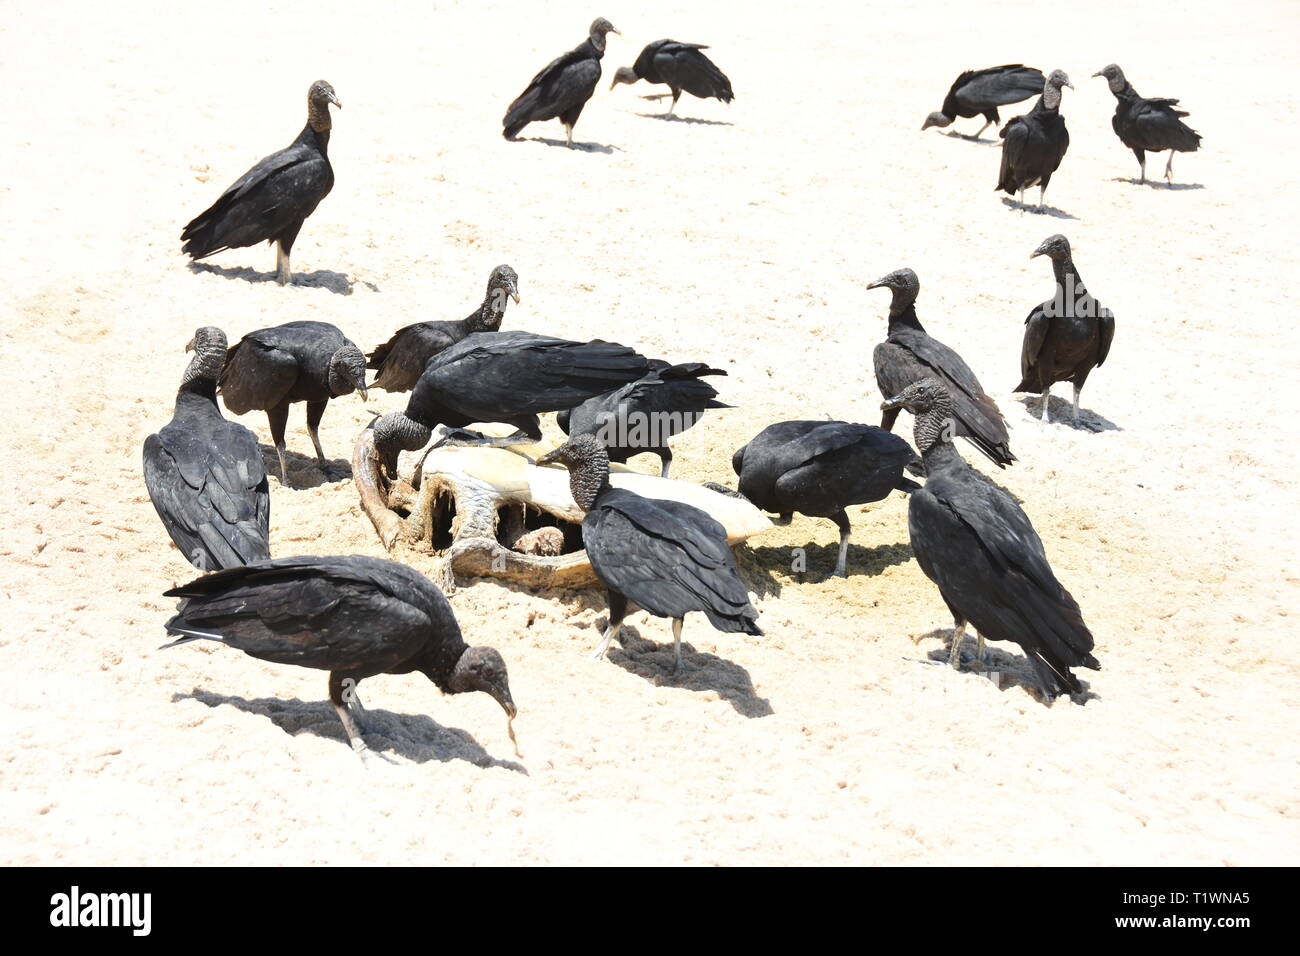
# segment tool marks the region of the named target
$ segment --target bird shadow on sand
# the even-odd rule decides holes
[[[812,544],[760,547],[751,547],[756,563],[771,575],[781,575],[796,583],[819,583],[827,580],[838,562],[839,546],[838,542],[829,544]],[[891,566],[907,563],[915,558],[909,543],[875,545],[870,547],[856,544],[850,540],[846,561],[846,580],[862,577],[875,577]],[[795,570],[797,562],[803,565],[804,571]],[[779,583],[775,590],[779,594]]]
[[[689,641],[682,641],[682,665],[679,673],[673,674],[674,651],[669,621],[655,618],[655,622],[663,624],[667,630],[665,643],[656,643],[641,637],[638,628],[625,623],[607,655],[608,661],[656,686],[676,688],[699,693],[713,691],[745,718],[758,718],[774,714],[769,700],[756,694],[749,672],[738,664],[712,654],[697,651]],[[700,626],[708,626],[701,615]],[[602,633],[608,620],[601,624]],[[723,639],[737,635],[722,635]]]
[[[1143,186],[1162,191],[1199,190],[1206,188],[1202,183],[1177,183],[1171,184],[1153,180],[1143,181],[1137,178],[1125,177],[1114,177],[1111,181],[1137,186]]]
[[[367,746],[376,752],[398,756],[415,763],[464,761],[483,768],[500,767],[528,775],[527,769],[516,761],[495,759],[468,732],[458,728],[446,727],[423,715],[402,714],[367,708],[364,720],[367,729],[363,736]],[[218,694],[195,687],[191,694],[175,693],[172,702],[192,699],[212,708],[226,705],[266,719],[290,736],[306,733],[340,742],[340,759],[355,760],[338,716],[328,701],[306,702],[298,699],[264,698],[252,699]]]
[[[289,470],[288,483],[284,482],[280,469],[280,462],[274,446],[259,443],[264,469],[268,475],[272,475],[281,480],[281,486],[295,490],[304,490],[352,479],[351,463],[346,459],[335,459],[327,460],[324,472],[315,457],[291,451],[286,451],[286,460]]]
[[[1038,215],[1045,215],[1060,219],[1073,220],[1077,221],[1077,217],[1058,208],[1045,205],[1041,210],[1033,203],[1023,203],[1009,197],[1002,197],[1002,203],[1010,208]]]
[[[987,679],[1003,693],[1019,687],[1029,696],[1044,706],[1051,706],[1054,702],[1047,698],[1028,659],[1024,655],[1009,652],[992,643],[985,644],[985,659],[982,663],[976,659],[977,638],[968,630],[963,639],[961,654],[961,669],[953,676]],[[953,629],[936,629],[916,639],[917,644],[925,640],[943,641],[943,646],[928,651],[925,659],[913,658],[908,659],[951,670],[948,664]],[[1100,696],[1090,690],[1090,684],[1080,677],[1083,693],[1079,695],[1060,695],[1059,699],[1065,699],[1082,705]]]
[[[954,131],[948,131],[944,135],[948,137],[983,146],[997,146],[1001,140],[994,138],[977,137],[972,134],[965,134]]]
[[[593,142],[584,143],[575,141],[572,145],[573,150],[609,154],[622,150],[617,147]],[[519,141],[539,143],[552,147],[570,148],[566,141],[541,137],[533,137],[528,139],[523,139]]]
[[[339,295],[352,295],[355,281],[345,274],[329,270],[319,270],[312,272],[294,272],[291,285],[309,288],[322,288]],[[277,272],[260,272],[249,267],[226,267],[204,262],[191,262],[188,266],[191,272],[213,274],[224,278],[241,280],[253,283],[276,282]],[[363,280],[362,284],[372,291],[379,292],[378,286]]]
[[[735,126],[730,122],[703,118],[674,115],[670,116],[662,113],[635,113],[640,117],[660,120],[667,122],[677,122],[687,124],[728,127]]]
[[[1049,396],[1048,413],[1048,423],[1063,425],[1082,432],[1124,431],[1117,424],[1087,408],[1081,407],[1077,425],[1073,419],[1073,405],[1071,401],[1057,396]],[[1040,398],[1034,394],[1014,399],[1025,407],[1027,414],[1037,420],[1041,420],[1041,411]]]

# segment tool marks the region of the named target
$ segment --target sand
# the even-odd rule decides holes
[[[0,860],[7,863],[1259,864],[1292,862],[1300,845],[1296,734],[1297,480],[1289,417],[1300,360],[1290,342],[1297,200],[1294,131],[1297,15],[1289,3],[1082,4],[846,4],[812,10],[764,0],[746,6],[531,3],[410,4],[384,15],[347,3],[66,7],[22,1],[0,13],[8,142],[0,155],[3,473],[0,554],[3,763],[0,772]],[[879,404],[869,351],[883,337],[888,296],[865,283],[906,264],[921,276],[921,321],[968,360],[1007,415],[1019,464],[1001,473],[967,447],[967,458],[1019,498],[1095,634],[1102,672],[1081,671],[1093,698],[1045,706],[1031,692],[1018,648],[992,644],[1001,682],[940,667],[951,620],[911,555],[902,496],[854,512],[849,579],[822,583],[835,558],[833,525],[804,518],[759,539],[740,558],[759,594],[764,637],[725,636],[688,619],[688,673],[673,679],[668,622],[635,615],[608,663],[587,659],[606,614],[600,592],[532,594],[488,581],[463,581],[450,597],[469,639],[498,647],[509,664],[524,759],[515,759],[499,707],[484,695],[445,698],[419,676],[373,678],[361,692],[397,766],[362,767],[327,703],[325,674],[266,664],[214,645],[162,651],[166,588],[194,576],[154,516],[140,473],[140,443],[167,420],[193,329],[215,323],[231,336],[298,318],[332,321],[367,351],[409,321],[465,316],[498,262],[518,269],[523,298],[506,327],[632,343],[648,354],[727,367],[722,398],[735,405],[675,440],[677,477],[731,482],[730,453],[773,420],[828,416],[875,423]],[[304,228],[293,254],[299,285],[277,287],[267,247],[226,252],[194,272],[179,253],[178,230],[255,160],[289,142],[303,123],[305,88],[323,76],[342,97],[331,148],[338,184]],[[598,89],[576,130],[585,152],[500,138],[500,115],[537,69],[578,42],[597,13],[615,22],[605,76],[658,36],[707,42],[738,93],[733,105],[684,99],[672,124],[647,86]],[[1058,215],[1020,214],[994,195],[999,149],[919,129],[959,70],[1012,61],[1066,69],[1071,150],[1047,195]],[[1084,391],[1086,430],[1069,427],[1061,397],[1044,426],[1015,397],[1023,316],[1052,292],[1050,266],[1028,253],[1054,231],[1068,234],[1088,287],[1118,318],[1114,350]],[[370,415],[403,406],[400,396],[333,402],[321,430],[332,474],[316,470],[299,406],[289,422],[295,490],[272,480],[274,553],[383,553],[347,477],[352,440]],[[1206,143],[1174,164],[1178,190],[1133,184],[1137,164],[1110,132],[1113,99],[1095,71],[1116,60],[1143,94],[1179,96]],[[790,573],[791,547],[809,545],[810,574]],[[563,140],[556,122],[524,135]],[[264,415],[241,419],[269,443]]]

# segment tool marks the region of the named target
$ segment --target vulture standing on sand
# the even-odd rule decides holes
[[[996,188],[1014,196],[1018,194],[1023,211],[1023,191],[1036,184],[1040,187],[1040,200],[1037,211],[1043,213],[1045,190],[1068,149],[1069,137],[1064,120],[1059,111],[1064,86],[1073,87],[1067,75],[1062,70],[1054,70],[1045,81],[1042,94],[1029,113],[1012,119],[999,133],[1003,140],[999,180]]]
[[[411,391],[431,358],[474,332],[498,331],[506,311],[508,297],[519,303],[518,276],[509,265],[500,265],[494,269],[490,276],[485,297],[478,309],[463,320],[423,322],[403,327],[368,356],[368,368],[378,370],[371,385],[391,392]]]
[[[1126,79],[1119,65],[1111,64],[1092,76],[1106,78],[1110,89],[1118,101],[1111,126],[1122,143],[1133,151],[1140,164],[1141,174],[1140,182],[1145,184],[1145,153],[1169,150],[1170,154],[1165,173],[1166,180],[1172,187],[1172,162],[1175,151],[1194,152],[1199,148],[1201,136],[1181,121],[1189,113],[1176,109],[1179,99],[1150,99],[1141,97]]]
[[[962,637],[968,622],[978,632],[977,656],[983,661],[985,639],[1016,642],[1026,653],[1047,695],[1083,692],[1070,667],[1101,668],[1091,653],[1094,643],[1075,600],[1054,576],[1040,540],[1026,515],[1010,495],[976,474],[953,447],[948,426],[955,410],[945,387],[933,378],[914,383],[881,405],[887,409],[907,408],[915,418],[915,442],[925,462],[927,477],[924,487],[910,495],[909,530],[913,551],[923,572],[935,583],[952,614],[955,626],[948,663],[959,668]]]
[[[330,399],[358,391],[363,401],[366,397],[365,356],[333,324],[311,321],[298,321],[249,333],[227,352],[225,369],[220,379],[221,395],[228,410],[241,415],[252,410],[265,410],[280,463],[282,483],[289,485],[284,434],[291,403],[307,402],[306,423],[322,471],[327,463],[318,438],[318,427]]]
[[[840,532],[839,557],[832,577],[845,577],[850,530],[846,507],[880,501],[896,490],[909,494],[920,486],[902,475],[914,456],[908,442],[880,428],[840,421],[793,421],[771,424],[733,455],[732,463],[739,480],[739,493],[762,510],[779,514],[782,523],[789,523],[794,512],[833,520]]]
[[[913,270],[904,268],[896,271],[868,285],[868,289],[889,288],[892,293],[887,338],[874,349],[874,365],[878,388],[883,396],[897,395],[914,382],[929,376],[937,377],[950,392],[956,410],[955,419],[956,434],[966,439],[1001,468],[1016,460],[1009,448],[1009,437],[1004,419],[994,401],[986,394],[972,370],[956,352],[927,334],[917,318],[915,303],[919,290],[919,281]],[[898,406],[884,411],[881,427],[891,432],[898,415]]]
[[[1079,396],[1090,371],[1105,362],[1114,336],[1115,324],[1113,315],[1090,295],[1075,267],[1069,242],[1064,235],[1056,234],[1047,239],[1031,254],[1031,258],[1044,255],[1052,259],[1057,291],[1053,298],[1035,307],[1026,319],[1021,361],[1022,379],[1014,391],[1040,393],[1042,397],[1041,419],[1048,421],[1049,388],[1054,382],[1069,381],[1074,385],[1073,419],[1077,426],[1079,418]]]
[[[399,451],[419,450],[430,440],[433,428],[441,424],[449,429],[438,443],[508,446],[538,441],[542,438],[538,414],[570,408],[644,376],[650,368],[645,357],[623,345],[596,340],[584,343],[519,331],[475,333],[431,359],[413,390],[405,411],[386,414],[374,423],[374,446],[389,478],[396,474]],[[520,430],[513,435],[494,439],[463,430],[473,423],[508,423]]]
[[[445,695],[479,691],[492,695],[512,721],[517,712],[509,688],[506,665],[495,648],[466,646],[451,607],[442,592],[424,576],[400,563],[361,555],[322,557],[302,556],[270,560],[209,575],[165,592],[165,596],[182,598],[176,615],[166,623],[167,631],[180,637],[165,648],[204,638],[219,642],[262,660],[329,671],[329,697],[354,751],[366,760],[371,754],[363,741],[365,711],[355,691],[360,681],[378,674],[424,673]]]
[[[1019,64],[1010,64],[986,69],[964,72],[953,82],[940,111],[929,113],[921,130],[934,126],[947,128],[957,117],[968,118],[983,114],[986,122],[972,138],[977,140],[989,125],[997,124],[1000,120],[997,107],[1020,102],[1043,91],[1045,78],[1039,70]]]
[[[196,568],[205,571],[237,566],[269,559],[269,490],[256,436],[246,428],[223,417],[216,402],[217,383],[226,359],[226,337],[219,328],[199,328],[186,348],[195,352],[177,392],[173,419],[143,444],[143,472],[151,501],[175,545]]]
[[[731,102],[734,97],[728,77],[702,52],[708,45],[677,42],[669,38],[650,42],[642,51],[632,67],[618,67],[611,84],[611,89],[620,84],[634,84],[639,80],[670,86],[673,99],[665,116],[672,117],[677,102],[683,90],[701,99],[715,98],[725,103]]]
[[[701,611],[719,632],[760,635],[756,611],[739,576],[724,527],[704,511],[682,502],[652,499],[609,485],[609,462],[604,448],[593,436],[578,436],[538,459],[538,464],[560,463],[570,471],[570,489],[576,503],[586,513],[582,523],[583,543],[595,574],[608,590],[609,623],[594,656],[602,660],[630,608],[638,607],[655,616],[671,618],[674,638],[674,674],[681,667],[681,630],[686,613]]]
[[[622,463],[639,453],[654,453],[661,459],[661,477],[668,477],[672,454],[666,440],[696,424],[706,409],[732,407],[716,400],[717,391],[701,377],[728,373],[701,363],[669,364],[661,360],[651,360],[651,372],[636,381],[557,414],[557,423],[567,436],[594,435],[604,444],[610,460]]]
[[[333,187],[334,176],[327,152],[332,124],[328,106],[342,106],[330,84],[318,79],[308,90],[308,121],[296,140],[288,147],[263,159],[228,188],[211,207],[190,222],[182,232],[183,252],[198,260],[227,249],[251,246],[264,241],[277,243],[277,279],[282,285],[291,283],[290,252],[303,223]]]
[[[606,48],[606,34],[620,32],[602,16],[591,23],[588,39],[573,50],[556,59],[535,76],[523,93],[511,104],[503,120],[503,136],[513,141],[529,123],[559,118],[565,128],[567,145],[573,147],[573,129],[586,103],[594,92],[601,76],[601,61]]]

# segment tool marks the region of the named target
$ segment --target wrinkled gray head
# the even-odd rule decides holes
[[[589,31],[589,38],[598,51],[602,53],[606,50],[606,35],[611,32],[621,34],[607,19],[600,17],[592,22]]]
[[[1047,77],[1045,81],[1045,89],[1052,88],[1059,90],[1064,87],[1074,88],[1067,75],[1063,70],[1055,69]]]
[[[882,410],[906,409],[915,416],[914,437],[917,449],[924,455],[937,444],[950,443],[957,431],[950,394],[936,378],[928,377],[911,384],[900,393],[884,401],[881,406]]]
[[[915,301],[919,293],[919,280],[915,272],[909,268],[903,268],[894,271],[879,279],[867,284],[867,289],[887,288],[892,291],[891,313],[900,311]]]
[[[922,126],[922,131],[933,126],[942,127],[947,127],[954,121],[953,118],[939,111],[929,113]]]
[[[911,384],[900,393],[882,403],[882,411],[902,408],[918,416],[937,408],[951,408],[951,398],[946,388],[936,378],[928,377]]]
[[[387,477],[391,480],[397,478],[398,458],[401,451],[416,451],[428,444],[432,436],[432,429],[415,421],[402,412],[392,412],[378,418],[373,424],[373,437],[375,448]]]
[[[448,682],[448,688],[451,693],[481,692],[489,694],[500,704],[509,718],[516,717],[517,709],[510,691],[506,665],[498,651],[485,645],[466,648],[457,662]]]
[[[1032,258],[1042,255],[1048,256],[1054,260],[1059,259],[1065,259],[1071,257],[1071,249],[1068,239],[1062,234],[1054,234],[1043,241],[1030,256]]]
[[[1103,77],[1107,79],[1109,88],[1113,93],[1118,93],[1123,91],[1127,85],[1126,79],[1120,67],[1116,64],[1112,63],[1104,67],[1099,71],[1093,74],[1093,77]]]
[[[565,466],[570,471],[570,489],[576,503],[585,511],[591,510],[601,489],[608,482],[609,460],[606,448],[595,436],[585,434],[570,438],[567,442],[536,460],[538,466],[555,463]]]
[[[195,352],[183,376],[182,385],[198,380],[211,381],[216,382],[224,368],[227,348],[227,338],[223,331],[215,327],[207,326],[198,328],[185,347],[185,352]]]
[[[308,119],[314,131],[321,132],[331,129],[332,124],[328,107],[332,103],[335,107],[342,108],[341,102],[338,98],[332,86],[324,80],[317,80],[310,86],[308,94]]]
[[[615,72],[610,86],[610,90],[621,84],[635,84],[640,79],[632,67],[619,67]]]
[[[1067,76],[1062,70],[1054,70],[1046,77],[1042,97],[1042,105],[1048,109],[1059,109],[1062,99],[1061,88],[1067,86],[1074,89]]]
[[[490,275],[488,286],[489,295],[496,292],[500,292],[510,297],[517,305],[520,300],[518,288],[518,276],[514,269],[508,265],[503,264],[496,267]],[[505,302],[502,300],[493,304],[504,310]]]
[[[337,397],[357,391],[363,401],[368,397],[365,381],[366,362],[364,355],[358,347],[350,343],[337,349],[331,357],[329,368],[329,386],[333,395]]]

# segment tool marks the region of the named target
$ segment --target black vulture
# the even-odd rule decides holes
[[[1050,386],[1055,382],[1070,381],[1074,387],[1073,418],[1077,425],[1079,417],[1079,396],[1090,371],[1105,361],[1112,342],[1115,328],[1114,315],[1091,296],[1076,269],[1068,240],[1060,233],[1047,238],[1030,256],[1045,255],[1052,259],[1057,291],[1053,298],[1035,307],[1026,318],[1021,361],[1022,378],[1015,391],[1040,393],[1042,397],[1042,420],[1047,421]]]
[[[171,421],[145,440],[143,448],[143,472],[150,499],[173,542],[192,565],[203,571],[232,567],[268,559],[270,502],[267,478],[255,435],[248,428],[223,418],[216,401],[217,384],[226,360],[226,335],[216,327],[198,328],[186,349],[195,353],[183,376]]]
[[[536,441],[542,437],[538,415],[575,406],[645,375],[650,368],[644,356],[623,345],[596,340],[585,343],[519,331],[474,333],[431,359],[413,390],[405,411],[386,414],[374,423],[374,446],[389,477],[395,476],[399,451],[421,449],[430,439],[434,426],[443,425],[451,429],[439,443],[494,445],[507,446]],[[463,430],[472,423],[507,423],[520,430],[512,436],[489,438]]]
[[[699,98],[716,98],[725,103],[731,102],[734,97],[729,78],[701,51],[710,48],[706,45],[680,42],[669,39],[660,39],[647,44],[631,67],[621,67],[617,69],[610,88],[622,83],[633,84],[639,80],[670,86],[673,100],[665,116],[671,117],[683,89]]]
[[[889,288],[892,293],[887,338],[874,349],[874,365],[878,388],[883,396],[895,395],[914,382],[928,376],[939,378],[954,397],[956,411],[956,434],[966,439],[1001,468],[1017,460],[1009,448],[1009,437],[1004,419],[993,399],[986,394],[972,370],[956,352],[927,334],[916,316],[915,301],[919,292],[919,280],[912,270],[904,267],[868,285],[868,289]],[[881,427],[891,432],[898,415],[898,408],[884,411]]]
[[[363,742],[365,712],[355,690],[360,681],[375,675],[423,672],[445,695],[481,691],[495,698],[512,722],[517,710],[509,689],[506,665],[495,648],[467,646],[450,605],[439,588],[422,575],[401,563],[358,555],[344,556],[301,556],[269,560],[212,574],[165,592],[165,596],[182,598],[176,615],[166,623],[167,631],[181,637],[164,648],[202,639],[217,641],[259,659],[329,671],[329,696],[353,748],[364,760],[371,753]]]
[[[572,409],[559,411],[556,421],[567,436],[594,435],[605,445],[610,460],[623,463],[636,454],[653,453],[661,459],[661,477],[667,478],[673,455],[667,443],[669,438],[695,425],[707,409],[732,407],[716,400],[718,392],[701,377],[728,374],[723,370],[711,368],[703,363],[670,364],[661,360],[651,360],[649,373],[636,381],[591,399]]]
[[[647,498],[609,484],[609,459],[602,444],[590,435],[577,436],[537,460],[539,465],[558,463],[569,469],[571,495],[585,514],[582,525],[583,544],[595,574],[608,590],[609,623],[594,656],[602,659],[630,609],[641,608],[654,616],[671,618],[674,638],[674,674],[681,666],[681,629],[686,613],[701,611],[719,632],[761,635],[757,613],[739,576],[724,527],[706,512],[682,502]]]
[[[1042,94],[1029,113],[1014,118],[999,132],[1003,140],[999,179],[996,188],[1014,196],[1018,193],[1023,212],[1023,191],[1034,184],[1040,187],[1039,213],[1043,211],[1045,190],[1068,149],[1069,137],[1064,120],[1059,111],[1064,86],[1073,87],[1065,73],[1055,69],[1045,80]]]
[[[923,572],[935,583],[952,614],[956,628],[949,655],[949,664],[959,668],[961,639],[968,622],[978,633],[977,657],[983,660],[985,639],[1016,642],[1026,653],[1047,695],[1083,691],[1070,667],[1101,668],[1091,653],[1094,643],[1075,600],[1052,573],[1041,541],[1024,512],[1010,495],[978,475],[963,459],[950,440],[954,408],[946,387],[931,377],[911,385],[882,404],[885,409],[907,408],[915,418],[915,441],[925,463],[927,477],[924,486],[912,494],[909,504],[909,530],[913,551]]]
[[[313,321],[297,321],[247,334],[228,351],[225,369],[220,380],[221,396],[227,408],[239,415],[255,409],[266,411],[272,437],[280,461],[282,483],[289,484],[285,452],[285,429],[291,403],[307,402],[306,423],[322,471],[326,465],[317,430],[330,399],[358,391],[363,401],[366,397],[365,356],[335,325]]]
[[[1201,136],[1181,121],[1189,113],[1176,109],[1179,99],[1150,99],[1141,97],[1126,79],[1119,66],[1111,64],[1092,76],[1106,78],[1110,89],[1117,99],[1116,111],[1112,119],[1112,127],[1122,143],[1133,151],[1140,164],[1141,182],[1145,184],[1145,153],[1169,150],[1170,154],[1165,173],[1168,182],[1172,187],[1172,159],[1176,151],[1193,152],[1199,148]]]
[[[333,187],[334,176],[327,152],[332,123],[328,106],[342,106],[330,84],[320,79],[309,88],[307,124],[290,146],[264,158],[231,185],[212,206],[186,225],[182,233],[183,252],[197,260],[231,248],[249,247],[264,241],[277,243],[277,277],[280,285],[291,283],[290,252],[303,223]]]
[[[371,386],[382,388],[389,392],[409,391],[414,387],[430,358],[472,333],[499,330],[506,311],[508,297],[519,303],[518,276],[509,265],[500,265],[494,269],[490,276],[485,297],[480,307],[463,320],[423,322],[404,327],[369,355],[367,367],[377,371]]]
[[[1020,102],[1043,91],[1045,78],[1039,70],[1019,64],[1010,64],[984,69],[964,72],[953,82],[940,111],[929,113],[921,130],[934,126],[947,128],[957,117],[968,118],[983,114],[986,122],[972,138],[977,140],[987,127],[1001,122],[997,107]]]
[[[606,48],[606,34],[620,32],[602,16],[591,23],[588,38],[576,48],[553,61],[535,76],[527,87],[509,107],[503,119],[503,137],[513,141],[529,123],[559,118],[565,128],[567,143],[570,148],[574,147],[572,131],[585,105],[594,92],[601,76],[601,60]]]
[[[741,495],[765,511],[778,513],[783,523],[790,521],[794,512],[833,520],[840,532],[839,557],[832,577],[845,577],[850,528],[846,507],[883,500],[894,490],[910,493],[920,486],[903,476],[903,470],[915,457],[907,441],[880,428],[840,421],[794,421],[773,423],[733,454],[732,462]]]

